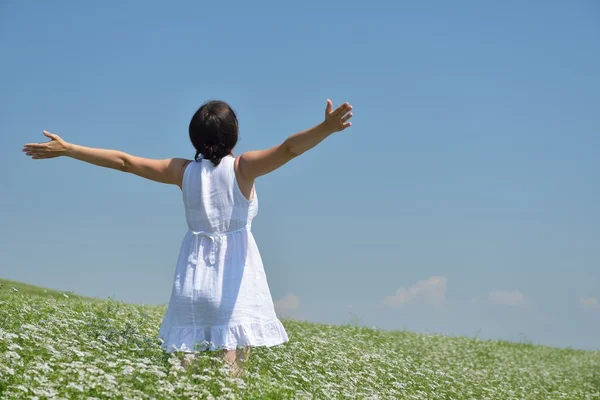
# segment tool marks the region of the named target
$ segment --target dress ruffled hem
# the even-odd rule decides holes
[[[161,326],[158,337],[162,342],[161,346],[169,353],[176,351],[194,352],[199,351],[227,349],[228,350],[249,346],[263,346],[270,347],[290,341],[281,322],[276,319],[265,322],[247,322],[235,325],[229,325],[198,327]]]

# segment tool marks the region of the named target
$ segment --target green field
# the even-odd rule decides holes
[[[283,320],[291,342],[270,349],[256,348],[249,362],[247,375],[242,378],[231,378],[220,360],[203,355],[191,370],[183,370],[179,356],[165,354],[156,335],[166,307],[133,305],[111,300],[99,300],[4,280],[0,282],[0,399],[288,399],[337,399],[600,399],[600,352],[553,348],[528,344],[376,330],[350,325],[338,326]]]

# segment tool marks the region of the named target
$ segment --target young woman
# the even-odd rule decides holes
[[[115,150],[90,148],[70,143],[55,134],[44,131],[48,142],[26,144],[22,150],[33,159],[46,159],[64,156],[103,167],[112,168],[158,182],[181,187],[188,230],[181,247],[168,308],[158,335],[165,350],[190,352],[217,350],[231,366],[239,370],[239,360],[247,358],[249,348],[256,346],[275,346],[288,341],[287,333],[276,315],[260,254],[251,231],[251,224],[258,211],[258,200],[254,188],[254,180],[277,169],[318,144],[333,133],[341,131],[351,126],[351,107],[347,102],[333,110],[331,100],[327,100],[324,120],[315,126],[290,136],[280,144],[266,150],[250,151],[234,158],[233,151],[238,139],[238,121],[235,113],[227,103],[220,101],[211,101],[202,105],[193,116],[189,125],[189,137],[196,150],[195,159],[173,158],[159,160],[142,158]]]

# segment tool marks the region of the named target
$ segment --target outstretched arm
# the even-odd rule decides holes
[[[184,169],[189,161],[184,159],[176,158],[157,160],[144,158],[131,155],[122,151],[106,149],[91,148],[69,143],[57,135],[43,130],[43,134],[51,140],[44,143],[29,143],[24,146],[23,152],[34,159],[45,159],[65,156],[99,166],[118,170],[134,174],[144,178],[163,183],[176,185],[181,187]]]
[[[349,120],[352,116],[352,106],[345,102],[333,111],[331,100],[327,100],[327,104],[325,114],[325,118],[323,122],[313,127],[290,136],[282,143],[267,150],[250,151],[243,154],[236,159],[235,167],[237,176],[242,180],[243,186],[250,187],[256,178],[269,173],[279,168],[294,158],[313,148],[329,136],[334,133],[345,129],[352,125]]]

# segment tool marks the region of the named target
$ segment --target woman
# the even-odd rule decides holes
[[[250,347],[279,345],[288,341],[287,333],[275,313],[273,303],[260,254],[251,231],[251,224],[258,211],[258,202],[254,187],[255,180],[275,170],[318,144],[333,133],[341,131],[351,126],[352,108],[347,102],[333,110],[331,99],[327,101],[324,121],[314,126],[290,136],[280,144],[266,150],[250,151],[234,158],[233,151],[238,139],[238,121],[235,113],[227,103],[220,101],[211,101],[202,105],[192,117],[189,127],[189,137],[196,150],[194,159],[174,158],[158,160],[139,157],[115,150],[91,148],[69,143],[57,135],[43,131],[49,142],[25,144],[23,151],[33,159],[46,159],[64,156],[96,165],[119,170],[158,182],[178,186],[182,191],[188,230],[181,246],[168,308],[160,327],[159,336],[166,351],[197,352],[207,350],[222,350],[222,355],[236,371],[240,369],[239,361],[246,358]]]

